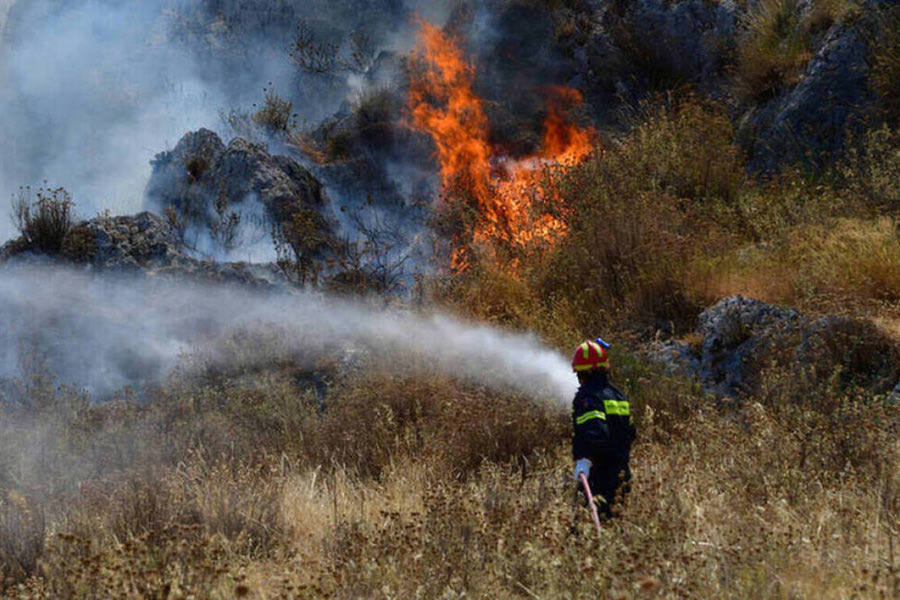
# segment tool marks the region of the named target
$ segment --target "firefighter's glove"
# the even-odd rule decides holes
[[[574,473],[574,478],[576,482],[579,481],[580,475],[582,472],[587,478],[589,475],[590,469],[592,465],[592,461],[586,458],[582,458],[575,462]]]

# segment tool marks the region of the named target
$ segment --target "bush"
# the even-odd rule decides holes
[[[761,0],[747,15],[745,24],[746,30],[743,42],[739,46],[736,73],[736,91],[745,101],[762,102],[797,83],[811,56],[811,41],[808,31],[803,25],[799,0]]]
[[[253,114],[252,119],[254,123],[265,131],[270,134],[282,134],[290,132],[292,121],[294,116],[292,112],[293,107],[292,103],[281,98],[270,88],[265,88],[264,104]]]
[[[577,331],[601,331],[634,317],[644,322],[674,321],[680,330],[689,328],[701,308],[701,301],[690,288],[690,262],[701,246],[715,252],[719,231],[725,229],[714,220],[720,206],[732,206],[746,180],[740,153],[732,141],[730,123],[716,109],[690,100],[650,112],[650,117],[634,129],[619,146],[608,149],[567,174],[559,187],[568,212],[568,234],[537,277],[540,297],[563,302],[576,317]],[[694,235],[703,230],[702,245]]]
[[[895,176],[900,166],[900,132],[885,124],[866,132],[855,146],[850,147],[843,164],[838,167],[846,181],[849,191],[856,196],[860,203],[881,212],[893,213],[900,209],[900,184]]]
[[[639,189],[662,192],[681,199],[733,202],[748,179],[741,150],[734,141],[734,129],[723,107],[690,94],[683,98],[664,98],[665,102],[656,101],[645,104],[639,114],[642,118],[618,148],[610,150],[607,154],[616,154],[615,167],[630,171],[634,180],[631,184]]]
[[[41,188],[36,193],[36,199],[32,199],[31,188],[20,188],[18,197],[13,201],[13,216],[17,228],[26,241],[30,249],[45,253],[56,254],[60,252],[64,241],[73,224],[73,220],[71,195],[64,188],[48,189]]]
[[[490,394],[479,388],[466,386],[426,372],[419,374],[394,375],[379,371],[347,381],[332,392],[322,416],[311,423],[304,451],[310,464],[339,465],[362,477],[379,477],[398,456],[408,456],[426,461],[441,472],[459,477],[470,476],[485,462],[515,462],[549,449],[568,436],[568,424],[564,412],[537,405],[521,397]]]
[[[871,61],[870,82],[881,103],[883,114],[889,124],[896,126],[900,120],[900,7],[893,5],[887,5],[880,9],[875,27],[876,33],[870,43],[871,51]]]
[[[361,92],[355,102],[354,117],[356,128],[356,133],[361,141],[371,148],[384,148],[390,145],[394,138],[394,123],[399,118],[401,105],[395,92],[389,89],[380,89],[376,88]]]
[[[16,491],[5,491],[0,498],[0,593],[6,585],[19,583],[36,572],[39,560],[44,552],[45,534],[45,522],[41,507],[33,508],[26,498]]]
[[[687,268],[694,252],[687,219],[677,211],[675,198],[643,192],[629,196],[628,204],[597,192],[598,187],[572,187],[572,193],[583,192],[585,200],[574,208],[579,214],[570,234],[551,259],[539,284],[547,298],[562,297],[575,315],[578,331],[601,331],[619,327],[632,318],[645,322],[676,322],[678,331],[689,329],[702,308],[687,287]]]

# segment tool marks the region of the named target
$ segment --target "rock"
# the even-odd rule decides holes
[[[88,261],[94,268],[102,270],[118,269],[139,270],[149,275],[182,277],[189,276],[208,281],[229,282],[264,286],[281,282],[284,278],[274,265],[267,264],[225,263],[196,259],[187,253],[177,232],[167,220],[150,212],[145,212],[130,216],[102,217],[78,224],[72,231],[85,230],[94,237],[94,247]]]
[[[640,58],[659,61],[655,68],[668,70],[672,76],[707,87],[720,73],[730,54],[735,48],[739,13],[735,2],[729,1],[711,3],[703,0],[691,0],[675,3],[662,0],[641,0],[632,3],[625,19],[631,31],[631,47],[625,47],[626,51],[650,53]],[[619,40],[620,44],[625,44],[625,40]]]
[[[0,247],[0,262],[6,261],[24,252],[28,251],[29,245],[24,237],[20,237],[8,241],[1,246]]]
[[[852,26],[839,25],[831,28],[825,36],[822,45],[809,62],[801,80],[793,89],[759,107],[753,107],[744,115],[739,126],[739,134],[748,149],[751,168],[758,171],[774,171],[782,164],[800,162],[817,164],[833,161],[843,149],[848,126],[860,127],[863,121],[860,117],[875,105],[875,95],[868,83],[868,46],[859,29]]]
[[[230,205],[254,199],[264,205],[269,216],[274,220],[281,220],[295,208],[322,209],[326,203],[324,193],[318,181],[307,171],[291,159],[283,156],[270,156],[264,148],[241,138],[235,138],[210,168],[209,176],[216,185],[224,187]],[[210,196],[219,190],[207,189]]]
[[[586,39],[570,49],[578,76],[571,82],[585,91],[587,99],[597,110],[597,118],[615,123],[621,118],[621,104],[637,105],[655,91],[671,89],[687,83],[700,92],[718,97],[729,97],[734,81],[733,73],[744,28],[741,24],[746,15],[746,4],[733,1],[684,0],[676,3],[665,0],[605,0],[593,3],[585,21],[593,24],[580,36]],[[878,103],[868,81],[871,58],[868,40],[878,38],[879,19],[874,16],[878,2],[863,2],[855,15],[820,31],[809,31],[811,56],[797,84],[771,99],[747,101],[736,110],[739,137],[754,172],[773,172],[787,164],[801,163],[815,167],[829,164],[843,153],[847,133],[862,129]],[[812,2],[797,2],[798,27],[808,27],[803,18],[813,10]]]
[[[674,340],[666,340],[664,341],[654,341],[647,350],[651,360],[662,365],[667,375],[680,375],[694,378],[700,369],[700,362],[697,351],[687,343]]]
[[[289,157],[270,155],[264,147],[238,137],[225,146],[216,134],[205,128],[185,135],[173,150],[158,154],[152,162],[153,170],[146,192],[146,204],[155,211],[174,216],[180,227],[197,237],[207,237],[227,247],[232,242],[239,242],[241,229],[251,227],[265,234],[275,225],[290,223],[295,215],[313,216],[316,237],[322,241],[316,255],[323,254],[334,237],[335,225],[331,222],[328,200],[320,183],[312,174]],[[236,226],[230,237],[222,233],[233,217]]]
[[[78,224],[74,229],[87,239],[93,239],[93,247],[86,250],[85,257],[93,266],[102,269],[133,268],[153,268],[187,264],[191,261],[183,251],[175,230],[165,219],[152,213],[143,212],[133,216],[101,217]]]
[[[887,392],[900,376],[900,348],[869,322],[842,316],[813,317],[792,309],[778,307],[755,300],[737,296],[724,299],[702,313],[695,334],[701,341],[692,345],[686,342],[670,341],[653,345],[649,352],[651,359],[666,366],[668,372],[697,378],[711,394],[729,396],[764,393],[765,389],[775,384],[767,378],[776,371],[787,377],[788,383],[813,388],[827,382],[843,387],[859,386],[881,393]]]
[[[788,333],[796,325],[799,315],[796,311],[781,309],[755,300],[738,297],[724,299],[700,315],[698,330],[703,334],[698,376],[705,381],[714,382],[720,390],[749,391],[747,366],[755,362],[761,352],[765,350],[772,337]]]
[[[893,389],[889,397],[892,401],[899,402],[900,402],[900,382],[898,382],[896,386]]]
[[[648,91],[689,83],[701,90],[709,92],[720,90],[726,79],[725,67],[732,60],[737,43],[738,25],[743,10],[732,0],[710,2],[703,0],[687,0],[680,2],[669,2],[665,0],[639,0],[632,2],[609,0],[594,4],[593,12],[586,21],[595,23],[591,31],[586,33],[587,41],[571,52],[579,75],[575,83],[585,90],[589,101],[597,107],[614,107],[623,100],[634,102],[646,97]]]
[[[119,216],[102,216],[75,224],[63,242],[61,254],[57,256],[39,255],[30,251],[22,238],[7,243],[0,250],[0,263],[15,262],[43,263],[64,260],[86,265],[98,271],[125,271],[142,273],[148,276],[189,277],[204,281],[227,282],[264,286],[283,283],[287,280],[277,267],[271,264],[222,263],[194,258],[188,252],[175,229],[167,220],[153,213],[143,212],[135,215]]]

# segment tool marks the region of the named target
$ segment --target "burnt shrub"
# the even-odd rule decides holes
[[[270,134],[286,133],[291,129],[293,114],[293,104],[283,99],[275,93],[273,89],[266,87],[263,105],[252,115],[252,119],[255,124]]]
[[[73,204],[70,194],[63,188],[48,189],[40,188],[33,194],[31,188],[21,188],[12,206],[14,222],[20,233],[25,239],[30,249],[45,253],[56,254],[60,252],[64,241],[73,224]]]
[[[349,159],[353,155],[355,139],[352,132],[344,129],[339,129],[329,136],[326,143],[325,160],[328,162],[338,162]]]
[[[394,135],[394,121],[399,116],[401,106],[395,93],[388,89],[378,88],[361,92],[356,101],[354,116],[357,134],[363,143],[372,148],[384,148],[392,143]]]
[[[273,224],[272,235],[278,259],[278,263],[285,272],[296,277],[301,284],[317,283],[321,266],[316,259],[322,258],[331,246],[332,241],[327,233],[329,227],[324,217],[314,210],[296,207],[288,207],[283,212],[282,219]]]

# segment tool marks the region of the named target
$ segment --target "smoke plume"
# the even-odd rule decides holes
[[[444,3],[422,0],[365,2],[358,0],[281,0],[273,2],[150,0],[123,3],[112,0],[32,0],[0,1],[0,140],[0,214],[20,186],[63,186],[71,192],[81,215],[89,218],[102,209],[123,215],[140,211],[153,155],[174,146],[184,133],[206,126],[229,140],[230,132],[223,116],[233,111],[252,112],[254,104],[263,101],[263,87],[292,102],[298,119],[311,125],[336,112],[359,82],[349,82],[347,74],[310,75],[299,70],[288,53],[299,22],[307,22],[323,42],[339,42],[356,30],[366,33],[375,52],[383,48],[402,49],[411,39],[411,16],[415,10],[436,19],[445,17]],[[0,242],[15,234],[9,219],[0,217]]]

